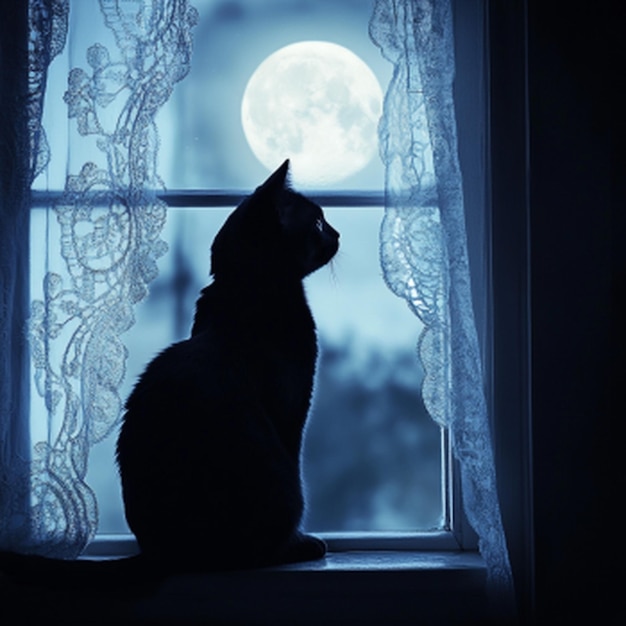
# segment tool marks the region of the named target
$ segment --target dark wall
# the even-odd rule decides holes
[[[531,258],[531,358],[536,608],[542,622],[595,615],[617,619],[618,611],[614,584],[624,577],[612,568],[623,555],[618,509],[624,490],[624,468],[618,467],[612,443],[619,439],[626,387],[622,357],[624,310],[618,299],[624,290],[624,279],[623,174],[617,149],[623,137],[621,117],[625,112],[616,102],[624,70],[618,8],[608,3],[569,3],[559,9],[544,0],[528,0],[528,102],[530,183],[529,190]]]

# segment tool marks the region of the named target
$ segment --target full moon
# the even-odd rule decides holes
[[[333,43],[320,41],[303,41],[283,47],[266,58],[253,73],[246,86],[241,104],[241,117],[243,129],[250,148],[262,164],[272,171],[286,159],[290,158],[292,179],[298,184],[309,186],[329,186],[361,170],[372,158],[377,151],[377,125],[382,109],[383,94],[378,80],[368,65],[349,49]]]

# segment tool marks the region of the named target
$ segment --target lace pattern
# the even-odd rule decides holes
[[[63,272],[48,272],[44,279],[44,299],[31,303],[30,338],[37,390],[45,400],[49,437],[34,446],[30,482],[31,497],[30,534],[38,552],[66,558],[77,556],[95,534],[98,520],[96,498],[85,480],[90,446],[106,437],[116,425],[123,405],[118,392],[124,378],[127,353],[121,335],[133,325],[133,306],[145,297],[148,285],[157,275],[156,261],[168,248],[159,237],[166,218],[166,205],[155,196],[161,185],[156,166],[159,141],[154,117],[170,95],[175,84],[187,75],[190,63],[192,30],[198,13],[184,0],[164,0],[138,3],[99,0],[100,16],[115,37],[116,50],[96,42],[88,48],[84,66],[70,70],[65,98],[70,119],[74,119],[80,137],[94,141],[100,158],[83,164],[79,172],[68,176],[63,196],[53,209],[61,231],[61,255],[65,267]]]
[[[384,114],[379,129],[381,154],[386,166],[386,209],[381,231],[381,262],[387,283],[393,292],[406,300],[425,325],[418,347],[425,371],[423,393],[425,405],[433,419],[449,429],[454,453],[460,465],[464,507],[469,520],[479,537],[479,547],[487,565],[489,585],[499,598],[512,591],[512,578],[496,489],[495,472],[481,367],[479,347],[472,308],[470,275],[465,228],[461,171],[458,160],[452,82],[455,68],[450,0],[377,0],[370,24],[370,35],[383,54],[394,66],[394,74],[385,99]]]
[[[28,123],[30,143],[30,184],[44,170],[50,160],[50,149],[41,120],[42,110],[46,87],[47,69],[50,63],[64,48],[67,36],[69,8],[69,0],[29,0],[29,86]]]

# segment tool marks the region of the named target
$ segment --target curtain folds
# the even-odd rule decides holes
[[[24,420],[27,415],[28,363],[27,343],[21,329],[27,316],[28,293],[25,287],[28,281],[28,208],[30,176],[28,118],[27,104],[29,96],[28,73],[28,50],[25,44],[28,37],[28,5],[12,2],[9,13],[0,20],[0,549],[10,547],[12,538],[23,526],[28,502],[19,480],[24,476],[15,467],[20,460],[28,457],[28,427]]]
[[[3,50],[1,55],[3,83],[0,92],[3,96],[2,134],[11,134],[10,138],[2,137],[3,156],[0,172],[2,186],[0,216],[0,266],[2,270],[0,318],[0,358],[2,371],[0,377],[0,439],[2,446],[0,453],[0,547],[29,549],[36,541],[30,531],[31,455],[28,416],[28,383],[29,375],[27,338],[24,329],[28,315],[29,221],[30,187],[34,179],[47,165],[50,152],[41,120],[48,64],[65,46],[68,11],[67,0],[33,0],[16,8],[11,6],[3,20],[6,31],[2,33]]]
[[[105,41],[88,41],[84,55],[69,72],[65,100],[71,125],[66,184],[60,200],[48,210],[59,232],[59,262],[43,276],[43,299],[32,301],[28,331],[36,391],[45,399],[45,412],[31,416],[30,430],[37,438],[26,455],[3,454],[3,466],[10,467],[11,501],[3,509],[0,531],[3,547],[64,558],[76,557],[93,537],[97,527],[97,502],[85,478],[90,447],[111,433],[121,415],[120,386],[124,377],[127,352],[120,336],[134,323],[133,306],[145,297],[148,283],[157,275],[156,260],[167,248],[159,236],[165,221],[166,207],[155,195],[162,186],[155,167],[159,143],[155,117],[175,86],[189,71],[193,27],[198,15],[186,0],[155,0],[138,3],[103,0],[90,2],[90,28],[75,31],[74,49],[85,32]],[[48,64],[63,48],[68,25],[69,0],[30,0],[29,129],[31,145],[29,153],[30,182],[48,161],[48,145],[40,125]],[[78,171],[69,169],[78,162]],[[21,414],[22,426],[28,418]]]
[[[473,313],[463,200],[462,180],[458,157],[453,95],[454,51],[450,0],[377,0],[370,24],[370,36],[394,67],[393,77],[386,96],[383,116],[379,129],[381,154],[386,167],[386,209],[381,231],[381,262],[385,278],[391,290],[406,301],[425,326],[418,347],[425,371],[423,398],[432,418],[449,429],[454,454],[460,466],[464,508],[470,523],[479,536],[479,547],[486,562],[490,588],[500,598],[512,595],[512,579],[496,488],[495,471],[477,333]]]

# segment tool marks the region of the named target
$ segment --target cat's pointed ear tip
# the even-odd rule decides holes
[[[257,190],[265,189],[266,190],[270,189],[275,190],[281,188],[290,188],[290,175],[289,168],[290,160],[286,159],[280,166],[276,168],[263,184],[258,187]]]
[[[281,174],[283,176],[284,186],[290,188],[291,186],[290,158],[286,158],[278,170]]]

